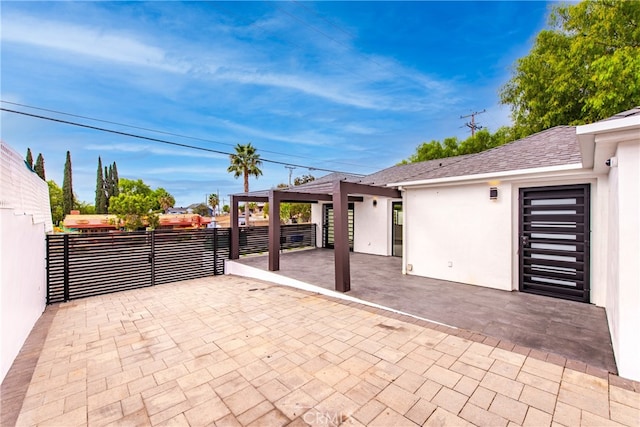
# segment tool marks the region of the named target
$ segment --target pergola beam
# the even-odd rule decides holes
[[[238,208],[239,196],[235,195],[231,195],[230,219],[231,235],[230,255],[230,259],[239,259],[239,217]]]
[[[382,187],[356,183],[341,181],[341,191],[345,192],[349,194],[363,194],[372,196],[376,196],[392,198],[401,198],[401,192],[395,188],[389,187]]]
[[[324,188],[317,193],[296,191],[291,189],[283,190],[274,189],[270,190],[267,197],[263,191],[260,195],[240,194],[231,196],[231,259],[239,259],[239,225],[238,202],[268,202],[270,206],[269,225],[269,271],[278,271],[280,266],[281,233],[280,220],[280,204],[284,202],[291,203],[316,203],[320,201],[333,201],[334,229],[335,288],[339,292],[348,292],[350,288],[350,273],[348,211],[349,202],[361,202],[365,199],[361,195],[367,195],[394,198],[402,198],[399,190],[388,187],[381,187],[344,181],[336,181],[331,184],[331,194],[327,193],[328,187]],[[248,226],[248,217],[245,222]]]
[[[272,190],[269,195],[269,201],[270,209],[269,218],[268,241],[269,271],[279,271],[280,248],[281,244],[280,239],[281,235],[280,218],[280,202],[281,192]]]
[[[332,197],[333,203],[334,227],[334,252],[335,274],[335,290],[341,292],[348,292],[350,289],[350,270],[349,247],[348,206],[348,193],[345,187],[346,182],[340,181],[334,184]]]

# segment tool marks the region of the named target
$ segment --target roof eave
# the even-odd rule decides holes
[[[587,168],[593,168],[597,173],[605,172],[608,168],[605,163],[606,159],[615,155],[617,143],[625,140],[634,139],[640,139],[640,114],[618,119],[601,121],[591,124],[576,127],[576,131],[584,166]]]
[[[488,180],[500,178],[517,177],[536,174],[572,171],[583,169],[582,163],[573,163],[562,165],[536,168],[485,173],[481,174],[466,175],[450,177],[426,179],[413,181],[391,183],[387,186],[400,187],[406,187],[430,185],[453,183],[460,182],[484,180]]]

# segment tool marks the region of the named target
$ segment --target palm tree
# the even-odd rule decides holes
[[[260,167],[262,163],[255,147],[253,147],[251,143],[244,145],[239,143],[235,148],[236,153],[230,155],[230,165],[228,168],[228,172],[234,173],[234,179],[243,176],[244,180],[244,192],[249,193],[249,176],[255,176],[257,179],[262,173]],[[249,225],[249,220],[248,203],[245,203],[245,224]]]
[[[219,204],[219,198],[217,194],[210,194],[208,198],[208,202],[214,212],[214,216],[217,207]]]

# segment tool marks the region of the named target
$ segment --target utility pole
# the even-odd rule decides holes
[[[475,122],[475,116],[486,112],[486,108],[481,111],[477,111],[465,116],[460,116],[460,119],[471,117],[471,121],[464,124],[471,129],[471,134],[472,138],[475,134],[475,131],[478,130],[482,129],[483,127],[479,125]]]
[[[291,187],[292,185],[291,179],[292,177],[292,173],[295,168],[296,170],[296,167],[295,166],[285,165],[285,168],[289,169],[289,179],[288,186]]]

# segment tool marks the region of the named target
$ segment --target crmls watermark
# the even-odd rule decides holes
[[[339,426],[344,423],[345,420],[348,419],[348,415],[340,413],[326,413],[315,411],[309,411],[302,416],[303,421],[310,425],[333,426]]]

